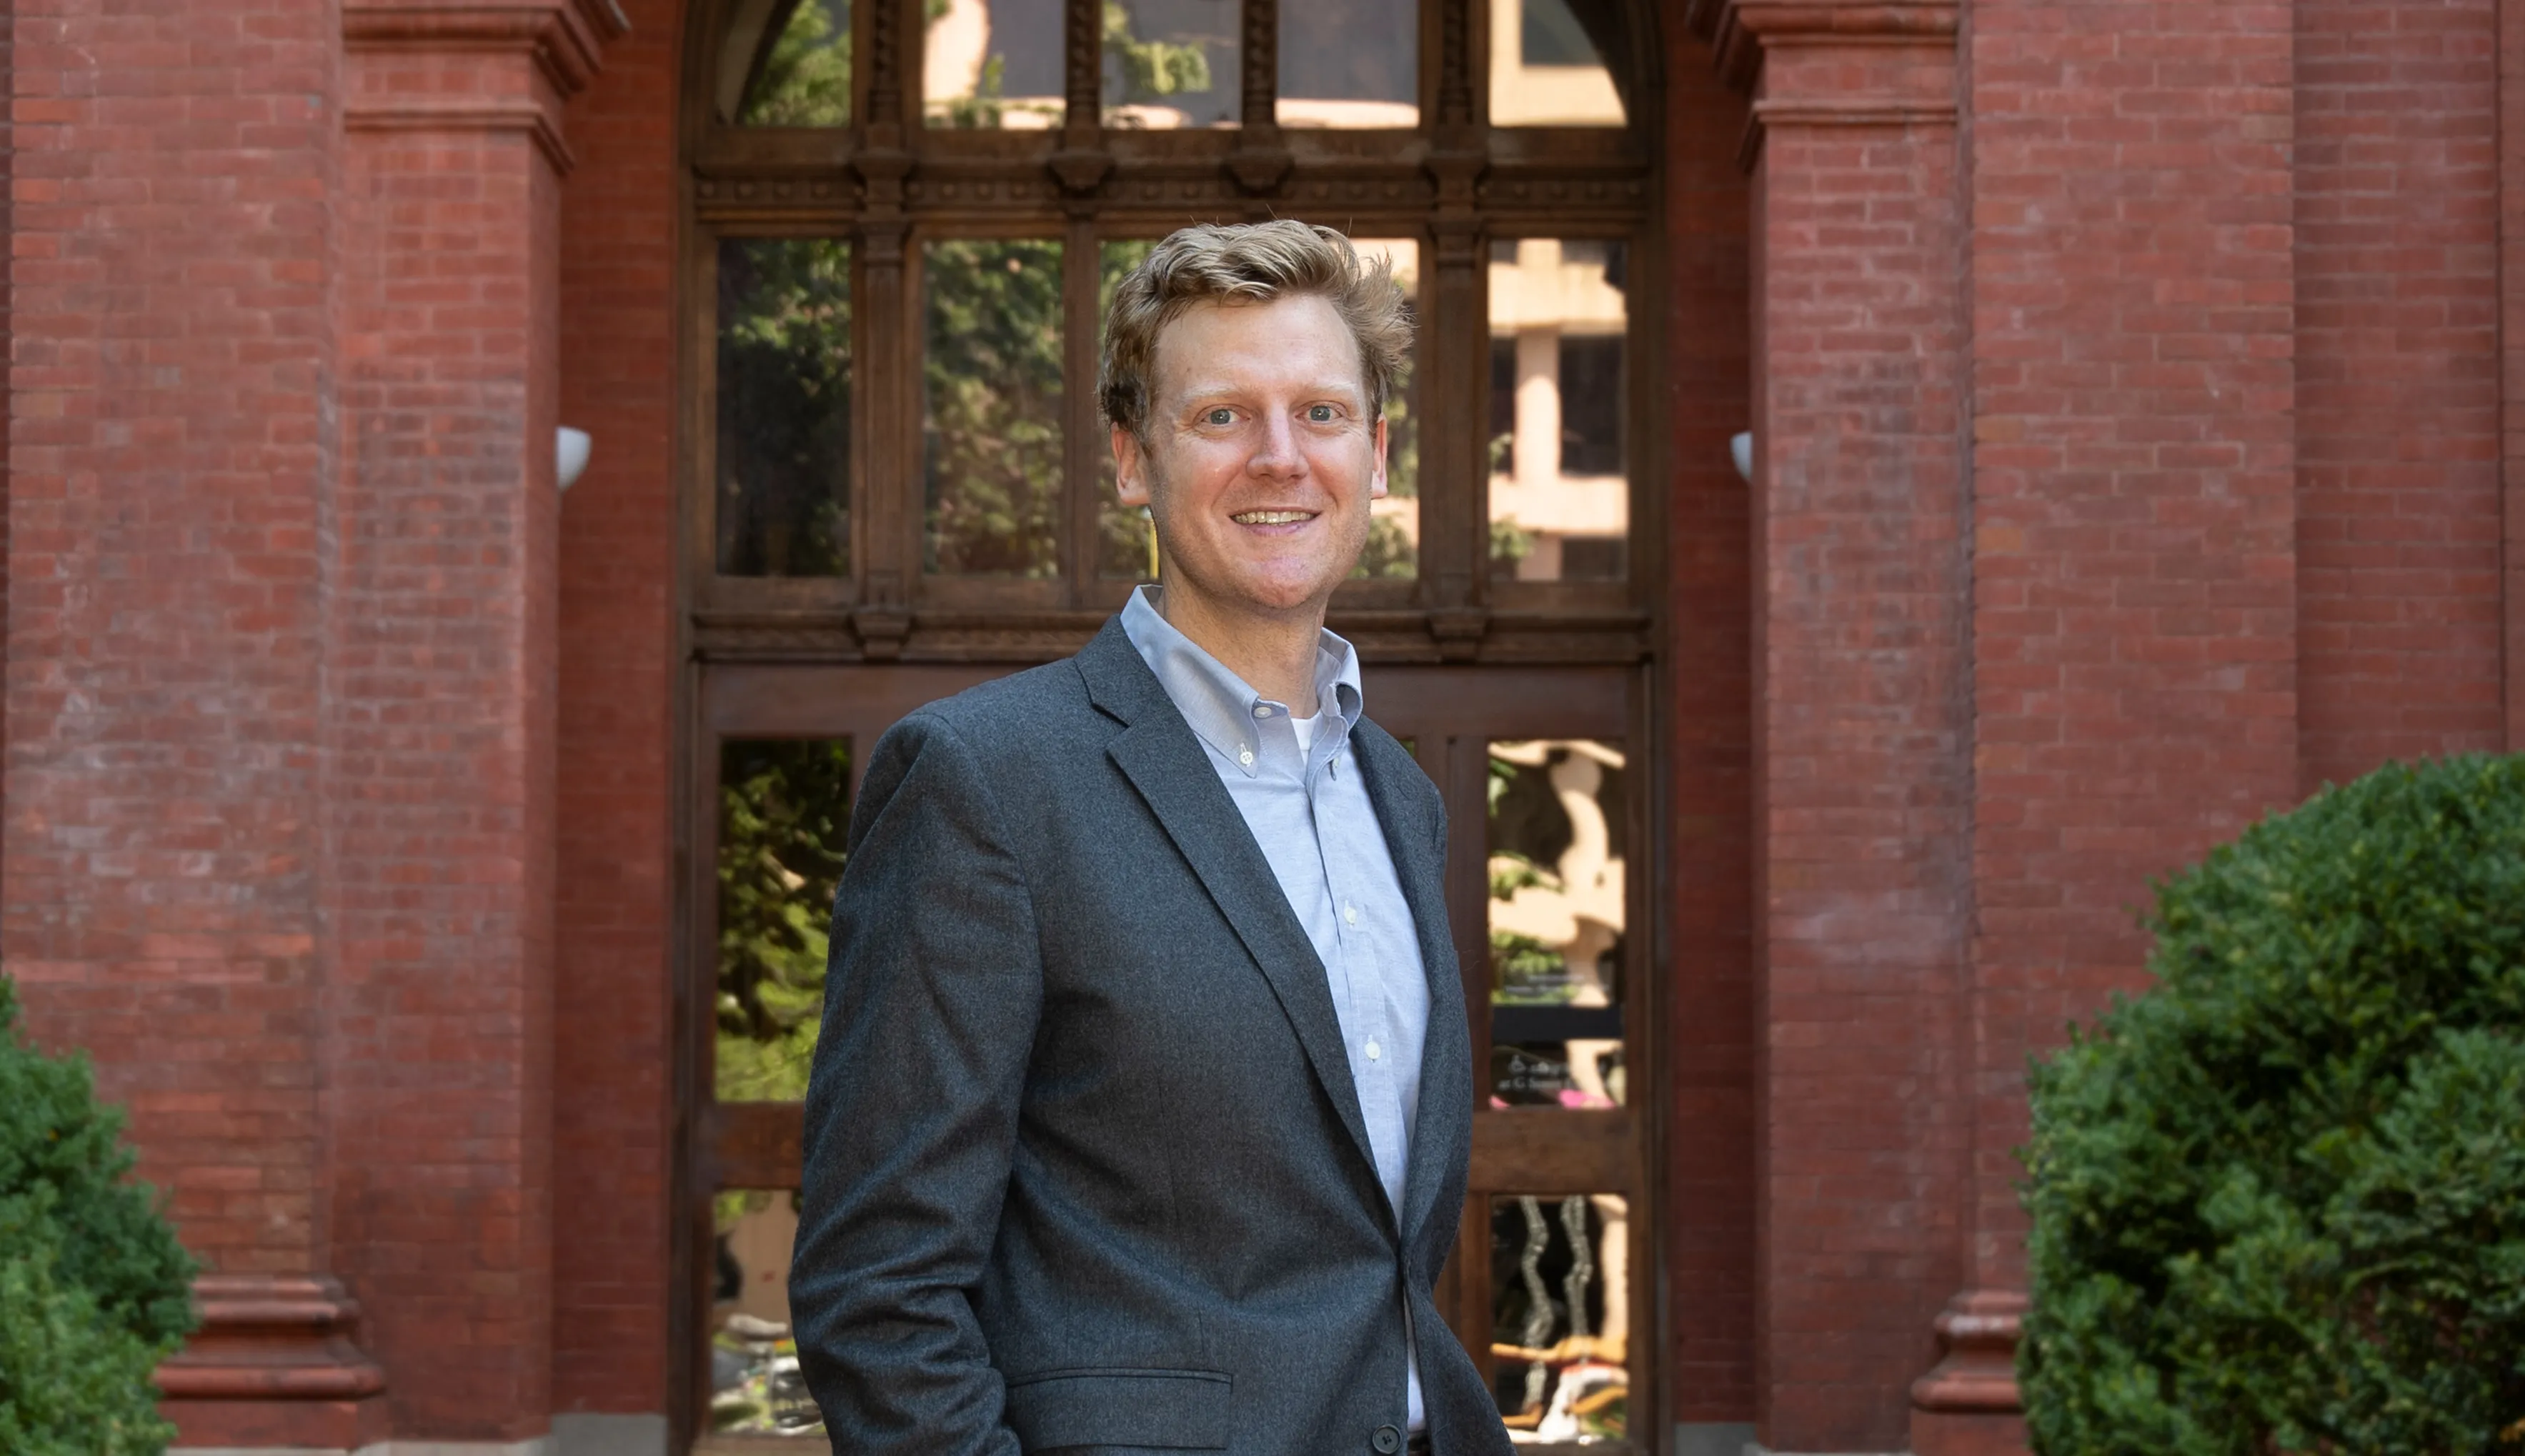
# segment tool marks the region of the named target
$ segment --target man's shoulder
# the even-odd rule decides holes
[[[1002,731],[1029,726],[1041,733],[1049,714],[1093,712],[1073,659],[1066,658],[999,677],[923,705],[912,715],[964,734],[999,735]]]
[[[974,768],[1027,775],[1097,753],[1114,728],[1095,707],[1073,658],[1066,658],[999,677],[917,708],[887,734],[899,749],[925,752],[942,734],[957,744],[949,752],[973,758]]]

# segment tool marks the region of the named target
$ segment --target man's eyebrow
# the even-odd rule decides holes
[[[1238,396],[1249,392],[1248,388],[1224,380],[1196,382],[1175,392],[1186,408],[1211,399]],[[1319,396],[1327,395],[1344,397],[1356,401],[1364,401],[1365,386],[1358,384],[1317,382],[1298,389],[1295,394]]]

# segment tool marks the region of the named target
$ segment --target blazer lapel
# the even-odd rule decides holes
[[[1447,1170],[1462,1157],[1465,1149],[1451,1134],[1472,1097],[1464,993],[1444,899],[1442,827],[1410,786],[1421,773],[1409,752],[1380,728],[1364,720],[1353,736],[1354,749],[1416,929],[1429,989],[1429,1008],[1419,1092],[1400,1226],[1407,1242],[1416,1238],[1433,1210]]]
[[[1127,725],[1108,745],[1108,754],[1133,784],[1252,955],[1281,1004],[1319,1082],[1371,1175],[1375,1164],[1324,968],[1280,890],[1278,881],[1204,750],[1114,619],[1075,659],[1095,704]]]

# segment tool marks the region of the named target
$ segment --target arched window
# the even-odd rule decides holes
[[[861,753],[909,707],[988,677],[1076,650],[1161,563],[1144,518],[1117,504],[1093,392],[1102,303],[1154,239],[1189,221],[1293,217],[1336,225],[1390,261],[1420,321],[1412,368],[1390,407],[1392,497],[1377,504],[1369,552],[1332,610],[1368,664],[1368,711],[1411,744],[1451,804],[1451,912],[1485,1077],[1464,1235],[1443,1298],[1524,1439],[1615,1448],[1659,1418],[1653,1326],[1655,1123],[1652,681],[1661,648],[1656,400],[1658,48],[1648,0],[707,0],[694,16],[683,121],[686,292],[683,613],[689,647],[683,1054],[687,1396],[679,1425],[707,1441],[806,1418],[777,1354],[801,1091],[822,972],[822,931]]]

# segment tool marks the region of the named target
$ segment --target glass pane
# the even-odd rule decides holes
[[[1117,466],[1109,443],[1100,442],[1098,572],[1101,578],[1133,581],[1156,580],[1160,568],[1154,527],[1145,508],[1122,506],[1116,494]],[[1149,239],[1114,239],[1100,244],[1098,323],[1100,360],[1113,297],[1121,280],[1144,261],[1155,244]]]
[[[932,126],[1043,129],[1061,126],[1064,113],[1063,8],[1061,0],[928,0],[923,66],[923,116]]]
[[[1059,509],[1063,476],[1062,245],[1056,240],[933,241],[924,250],[925,314],[924,446],[926,488],[925,567],[940,574],[1050,577],[1058,572]]]
[[[1236,125],[1241,105],[1239,27],[1240,0],[1104,0],[1102,43],[1103,124],[1110,127],[1162,129]]]
[[[1370,532],[1353,578],[1408,579],[1415,576],[1418,539],[1417,452],[1413,385],[1416,372],[1417,333],[1415,326],[1414,347],[1386,403],[1388,497],[1371,504]],[[1364,263],[1383,258],[1405,297],[1407,310],[1416,318],[1418,243],[1411,239],[1357,239],[1353,241]]]
[[[849,739],[730,741],[721,746],[715,1092],[719,1101],[802,1101],[821,1014],[831,904],[845,859],[852,757]]]
[[[1419,122],[1416,71],[1418,5],[1396,3],[1362,5],[1355,0],[1280,0],[1276,121],[1285,127],[1416,127]]]
[[[1628,1288],[1626,1198],[1602,1193],[1565,1196],[1510,1195],[1492,1197],[1490,1240],[1494,1395],[1512,1441],[1519,1444],[1581,1443],[1620,1440],[1626,1435]]]
[[[1624,755],[1618,743],[1594,740],[1493,741],[1489,746],[1488,851],[1492,1023],[1491,1106],[1611,1107],[1626,1103],[1623,1046],[1627,791]]]
[[[1492,24],[1491,119],[1494,125],[1619,126],[1625,122],[1621,101],[1599,48],[1566,0],[1489,0]]]
[[[1626,248],[1620,241],[1528,238],[1494,242],[1490,264],[1490,556],[1493,576],[1523,581],[1614,580],[1627,575],[1628,489],[1625,473],[1627,311],[1623,287]]]
[[[717,369],[717,564],[721,573],[748,576],[841,575],[850,571],[851,316],[849,245],[832,239],[726,239],[719,244]]]
[[[732,17],[721,64],[743,67],[734,98],[721,91],[721,106],[737,124],[768,126],[843,126],[850,122],[851,77],[851,16],[849,0],[741,0]]]
[[[711,1431],[809,1437],[821,1432],[820,1416],[803,1381],[790,1329],[786,1286],[798,1220],[796,1194],[790,1190],[729,1189],[715,1196],[715,1273],[711,1321]]]

